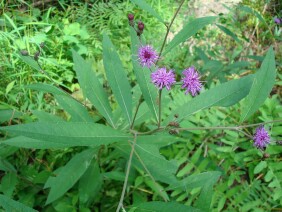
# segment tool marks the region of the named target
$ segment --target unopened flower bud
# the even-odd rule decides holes
[[[38,50],[34,55],[34,60],[38,61],[40,53]]]
[[[40,42],[40,48],[44,48],[45,44],[43,41],[41,44]]]
[[[26,50],[21,50],[20,53],[24,56],[28,56],[28,51]]]
[[[140,21],[138,23],[138,29],[141,31],[145,30],[144,29],[144,23]]]
[[[178,114],[174,114],[174,117],[177,118],[180,116]]]
[[[134,19],[134,15],[132,14],[128,14],[128,19],[129,21],[133,21]]]
[[[169,122],[168,126],[177,127],[178,128],[179,127],[179,123],[177,122],[171,121],[173,122]]]

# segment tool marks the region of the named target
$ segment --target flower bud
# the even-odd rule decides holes
[[[40,48],[44,48],[45,44],[43,41],[41,44],[40,42]]]
[[[28,56],[28,51],[26,50],[21,50],[20,53],[24,56]]]
[[[145,30],[144,29],[144,23],[141,21],[139,21],[138,24],[138,29],[141,31]]]
[[[34,60],[37,61],[38,61],[40,53],[38,50],[34,55]]]
[[[128,19],[129,21],[133,21],[134,19],[134,15],[132,14],[128,14]]]

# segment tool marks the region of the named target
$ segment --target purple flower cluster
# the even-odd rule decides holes
[[[186,89],[185,94],[191,93],[192,96],[198,95],[196,94],[201,91],[202,85],[200,81],[200,77],[199,74],[193,66],[186,69],[181,73],[185,76],[182,79],[183,84],[182,87]]]
[[[152,84],[153,82],[157,88],[161,90],[162,89],[165,87],[168,89],[166,90],[170,90],[172,85],[176,82],[175,78],[175,74],[174,74],[173,70],[166,71],[168,70],[164,67],[156,70],[155,72],[151,73]]]
[[[253,137],[254,142],[254,146],[256,146],[258,148],[262,149],[267,146],[270,142],[270,137],[268,133],[265,129],[264,126],[261,126],[257,128],[255,133]]]
[[[147,46],[141,46],[138,51],[138,55],[139,61],[141,65],[141,66],[150,68],[153,64],[155,64],[158,59],[159,58],[157,52],[149,45],[145,45]]]
[[[184,76],[182,79],[183,85],[181,87],[186,89],[185,94],[191,93],[192,97],[193,96],[197,95],[200,91],[202,87],[199,74],[193,66],[186,69],[182,72]],[[168,73],[165,67],[162,68],[159,68],[154,72],[151,75],[151,79],[152,81],[158,89],[162,89],[165,87],[169,90],[170,90],[172,85],[176,83],[175,76],[173,70],[169,70]],[[141,46],[138,51],[138,54],[139,62],[142,67],[146,67],[150,68],[153,64],[155,64],[159,57],[155,50],[149,45],[145,45],[147,46]]]
[[[282,18],[276,18],[278,17],[274,18],[274,22],[279,25],[282,24]]]

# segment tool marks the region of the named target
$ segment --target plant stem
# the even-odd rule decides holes
[[[159,115],[158,126],[158,130],[160,128],[161,122],[161,101],[162,89],[160,89],[159,92],[159,103],[158,101],[159,107]]]
[[[174,128],[177,129],[179,131],[186,131],[203,130],[234,130],[243,133],[247,136],[249,137],[251,136],[247,134],[240,130],[240,129],[252,127],[258,126],[271,123],[275,123],[282,122],[282,118],[281,120],[276,120],[264,122],[260,122],[260,123],[244,125],[236,126],[223,126],[207,127],[203,127],[185,128]],[[131,131],[133,134],[142,135],[150,135],[156,132],[163,131],[168,127],[162,126],[159,127],[154,129],[146,132],[139,132],[131,130]]]
[[[159,59],[160,58],[164,48],[166,41],[172,25],[174,21],[182,6],[185,0],[182,0],[172,19],[169,25],[167,26],[166,24],[167,30],[167,31],[163,42],[161,48],[159,55]],[[156,65],[158,61],[159,60],[157,60]]]
[[[133,129],[135,120],[137,116],[138,111],[143,99],[143,95],[141,95],[139,99],[138,104],[137,104],[135,113],[131,124],[130,129]]]
[[[123,206],[123,202],[125,194],[125,192],[127,185],[129,174],[129,173],[131,166],[132,159],[135,148],[135,146],[137,139],[137,135],[138,134],[134,133],[134,138],[132,147],[129,158],[127,167],[126,174],[123,186],[122,192],[118,206],[116,212],[119,212],[120,210]]]

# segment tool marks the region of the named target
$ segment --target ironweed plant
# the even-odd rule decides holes
[[[74,147],[88,147],[73,156],[71,160],[64,166],[56,170],[48,177],[44,187],[49,189],[46,205],[52,204],[61,198],[78,183],[79,190],[78,195],[80,209],[89,207],[101,189],[102,175],[114,179],[122,179],[123,183],[119,201],[108,208],[116,207],[116,211],[212,211],[213,191],[214,185],[221,180],[222,173],[218,167],[211,171],[179,176],[182,169],[178,160],[168,160],[160,154],[160,148],[166,146],[180,142],[189,142],[186,133],[197,131],[234,131],[252,142],[248,147],[264,154],[266,149],[270,146],[280,145],[279,141],[275,141],[267,127],[270,124],[276,124],[282,121],[278,119],[257,123],[247,123],[265,101],[274,86],[276,75],[275,58],[273,48],[269,47],[267,52],[258,71],[252,74],[228,81],[210,88],[205,88],[207,75],[200,72],[201,68],[193,64],[176,71],[164,62],[170,51],[193,36],[200,30],[217,21],[216,16],[199,18],[190,21],[168,43],[167,38],[174,21],[184,2],[183,0],[169,23],[165,22],[145,1],[132,1],[163,23],[166,28],[166,34],[162,44],[157,48],[152,46],[149,41],[145,41],[143,34],[146,29],[146,22],[141,21],[132,14],[128,14],[128,20],[130,31],[133,69],[136,81],[130,82],[117,52],[108,35],[104,33],[102,45],[103,49],[103,61],[107,80],[117,104],[112,104],[109,100],[109,94],[92,69],[92,65],[81,57],[76,51],[72,50],[74,68],[85,99],[89,100],[95,109],[94,116],[90,114],[87,107],[61,88],[43,68],[40,63],[41,49],[45,48],[43,43],[39,46],[39,50],[33,55],[29,55],[27,51],[23,50],[19,53],[22,60],[44,74],[53,84],[35,84],[27,86],[28,88],[53,94],[58,103],[70,116],[70,120],[65,120],[59,117],[39,111],[33,112],[39,119],[35,122],[0,127],[6,139],[0,145],[34,149],[58,149]],[[239,119],[227,126],[200,126],[186,127],[188,119],[193,117],[198,112],[213,107],[230,107],[243,100]],[[113,149],[107,160],[122,157],[127,159],[125,169],[118,172],[109,172],[102,174],[99,169],[99,156],[104,148]],[[154,193],[152,200],[141,198],[137,201],[132,201],[130,197],[132,190],[138,189],[138,183],[132,185],[132,177],[136,176],[136,171],[145,173],[145,180]],[[7,202],[3,206],[7,211],[12,208],[30,211],[35,211],[5,195],[0,195],[0,202]],[[193,191],[193,197],[189,203],[181,204],[176,201],[171,201],[174,193],[177,189],[181,192],[185,192],[186,197]],[[171,103],[177,98],[173,96],[177,90],[182,99],[190,99],[172,108],[168,107],[167,98]],[[279,182],[274,187],[278,193],[282,191]],[[95,180],[95,186],[88,185]],[[179,76],[178,71],[183,72]]]

